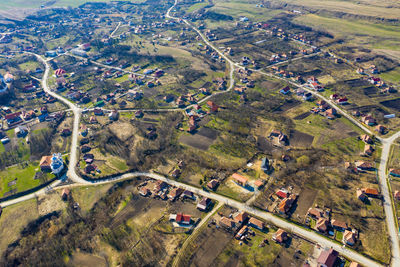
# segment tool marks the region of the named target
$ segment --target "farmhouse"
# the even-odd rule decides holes
[[[261,232],[264,228],[264,223],[261,221],[253,217],[252,216],[249,220],[249,221],[248,225],[255,228],[261,230]]]
[[[339,254],[337,251],[331,248],[332,249],[322,251],[320,255],[317,260],[318,264],[318,266],[329,267],[333,267]]]
[[[343,235],[343,240],[342,240],[344,244],[346,244],[352,246],[354,245],[356,241],[356,237],[355,233],[351,232],[353,231],[345,230],[344,234]]]
[[[214,190],[218,187],[219,183],[220,182],[216,179],[213,179],[207,183],[207,187],[212,190]]]
[[[206,211],[211,204],[211,199],[205,197],[200,200],[200,201],[197,205],[197,209],[198,209],[202,211]]]
[[[248,182],[248,179],[245,177],[237,173],[234,173],[232,176],[233,180],[239,185],[244,187],[247,186]]]
[[[279,243],[283,243],[288,239],[288,235],[286,231],[282,229],[278,229],[276,233],[274,234],[272,238],[275,242]]]

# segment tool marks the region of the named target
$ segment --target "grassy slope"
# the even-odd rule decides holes
[[[358,20],[350,20],[325,17],[313,14],[308,14],[299,17],[294,20],[297,23],[306,25],[331,32],[339,37],[351,37],[355,41],[360,43],[367,42],[367,45],[372,45],[373,48],[383,48],[397,50],[400,48],[396,45],[400,40],[400,28],[396,26],[378,24],[374,24],[366,21]]]

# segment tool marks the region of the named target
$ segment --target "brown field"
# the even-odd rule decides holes
[[[78,252],[73,254],[72,258],[68,265],[71,266],[80,267],[89,266],[104,267],[108,266],[106,259],[103,257],[95,255],[84,253]]]
[[[314,136],[301,132],[296,130],[292,130],[289,137],[290,145],[296,147],[310,147],[313,142],[314,138]]]
[[[206,137],[197,133],[195,134],[185,134],[180,136],[179,141],[184,144],[201,150],[207,150],[209,147],[214,141],[213,139]]]
[[[305,188],[300,192],[299,197],[297,201],[297,207],[295,211],[292,216],[292,218],[297,219],[302,222],[308,210],[313,204],[317,195],[318,192],[316,190],[308,188]]]

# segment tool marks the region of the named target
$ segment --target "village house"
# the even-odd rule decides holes
[[[396,177],[400,177],[400,169],[391,168],[389,171],[389,174]]]
[[[319,218],[316,223],[315,228],[317,230],[322,233],[326,233],[330,225],[329,226],[329,221],[325,218]]]
[[[182,194],[184,190],[181,188],[172,188],[174,189],[170,190],[167,196],[171,201],[173,201],[177,199]]]
[[[185,190],[182,195],[182,198],[187,199],[193,199],[191,200],[195,199],[193,192],[189,191],[190,190]]]
[[[313,218],[318,219],[322,217],[323,217],[323,211],[321,209],[315,208],[309,208],[307,214],[307,216],[309,216]]]
[[[373,142],[372,138],[368,135],[366,134],[365,134],[361,136],[361,140],[367,144],[372,144]]]
[[[332,218],[331,223],[332,227],[338,231],[345,231],[348,227],[346,223],[345,222],[333,219]]]
[[[371,145],[367,144],[366,144],[364,150],[364,155],[369,156],[371,156],[373,154],[374,150],[374,149]]]
[[[43,156],[40,161],[40,164],[39,165],[42,172],[51,172],[51,156]]]
[[[217,186],[218,188],[219,182],[217,179],[213,179],[211,180],[207,183],[207,187],[212,190],[216,190]]]
[[[227,230],[234,230],[236,228],[236,224],[235,224],[234,220],[231,219],[224,216],[219,220],[219,225],[223,228]]]
[[[283,94],[286,95],[290,93],[290,88],[291,87],[287,86],[283,88],[279,91],[282,95]]]
[[[377,125],[375,129],[379,134],[383,134],[382,135],[387,133],[387,128],[385,126],[381,125]]]
[[[150,190],[146,187],[141,187],[139,191],[139,194],[145,197],[151,194]]]
[[[373,164],[374,163],[363,161],[356,161],[355,164],[356,168],[360,171],[369,171],[374,169]]]
[[[347,230],[346,229],[343,235],[343,240],[342,240],[344,244],[346,244],[352,246],[356,243],[356,236],[354,232]]]
[[[264,222],[261,221],[253,217],[252,216],[249,220],[248,225],[252,227],[262,231],[263,229],[264,231]]]
[[[379,198],[380,195],[377,189],[373,188],[364,188],[362,189],[361,189],[365,195],[369,196],[367,197]]]
[[[280,214],[287,214],[296,200],[297,198],[297,196],[293,194],[292,193],[289,197],[282,200],[279,205],[278,210]]]
[[[276,242],[281,244],[286,242],[288,239],[288,233],[284,230],[280,228],[279,228],[275,234],[273,235],[272,239]]]
[[[192,222],[191,215],[187,215],[182,213],[179,213],[175,214],[170,214],[169,219],[170,221],[174,221],[179,224],[182,225],[190,225]]]
[[[210,110],[210,112],[218,112],[219,106],[217,105],[212,101],[207,101],[207,105],[209,106]]]
[[[333,267],[339,255],[339,253],[335,250],[331,248],[332,249],[322,251],[320,255],[317,260],[318,266],[319,267]]]
[[[400,191],[398,190],[397,189],[394,193],[394,197],[396,200],[400,200]]]
[[[206,211],[208,209],[212,202],[211,199],[205,197],[201,199],[199,203],[198,203],[196,207],[198,207],[196,208],[202,211]]]
[[[368,198],[366,194],[360,189],[357,189],[356,194],[358,199],[362,201],[363,202],[365,202]]]
[[[70,195],[70,190],[68,188],[64,188],[62,191],[61,195],[61,199],[64,201],[67,201]]]
[[[232,179],[239,185],[243,187],[246,187],[248,184],[248,179],[245,177],[237,173],[235,173],[232,175]]]
[[[278,190],[275,194],[280,198],[282,199],[287,198],[290,194],[286,189],[282,188],[283,189]]]
[[[245,212],[239,212],[234,216],[233,220],[234,220],[236,224],[240,225],[245,224],[249,217],[247,213]]]

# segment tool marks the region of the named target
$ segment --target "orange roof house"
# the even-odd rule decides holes
[[[210,111],[213,112],[217,112],[219,107],[220,106],[216,105],[213,101],[208,101],[207,104],[210,108]]]
[[[264,228],[264,223],[261,221],[253,217],[252,216],[249,220],[249,226],[256,228],[260,230],[263,230]]]
[[[248,179],[245,177],[237,173],[234,173],[232,176],[232,177],[235,181],[237,183],[242,186],[246,186],[248,182]]]
[[[51,171],[51,160],[52,156],[43,156],[40,161],[40,167],[41,171]]]
[[[271,238],[275,241],[279,243],[282,243],[286,241],[288,237],[288,236],[287,232],[282,229],[278,229],[278,231],[274,234],[275,235]]]
[[[234,221],[238,224],[243,224],[248,217],[248,214],[245,212],[241,212],[239,213],[234,217]]]

